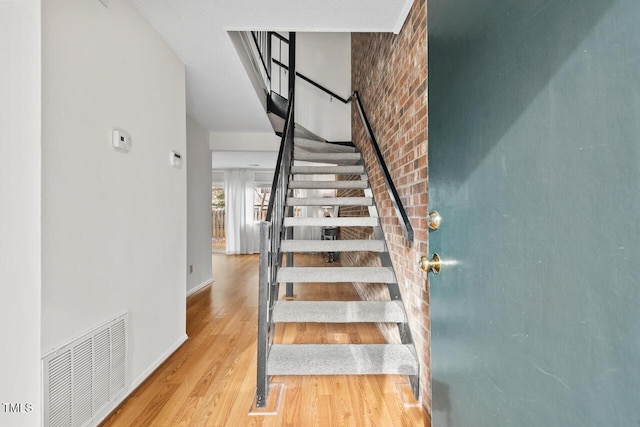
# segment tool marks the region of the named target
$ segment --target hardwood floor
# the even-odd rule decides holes
[[[187,300],[187,333],[190,338],[104,421],[103,426],[291,426],[299,427],[356,426],[429,426],[430,422],[422,406],[403,407],[396,384],[408,382],[405,376],[320,376],[300,377],[278,376],[272,378],[272,383],[283,383],[282,399],[277,415],[249,415],[254,396],[256,360],[258,257],[254,255],[229,256],[215,253],[213,259],[215,283],[193,295]],[[383,338],[375,326],[363,324],[290,324],[277,326],[275,340],[282,343],[383,343]],[[338,300],[359,300],[350,284],[321,285],[305,284],[294,287],[298,300],[311,300],[327,294]],[[319,255],[296,255],[296,265],[326,265]]]

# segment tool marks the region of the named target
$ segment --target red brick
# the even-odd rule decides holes
[[[379,145],[403,203],[407,207],[415,233],[415,241],[411,244],[404,237],[362,125],[356,107],[352,108],[353,129],[352,136],[354,144],[362,151],[384,231],[403,296],[417,349],[421,354],[422,364],[421,385],[424,405],[429,409],[431,400],[430,375],[430,346],[427,274],[417,269],[416,262],[428,247],[428,232],[426,228],[426,215],[428,211],[427,152],[428,109],[427,100],[427,38],[426,0],[416,0],[400,34],[374,33],[352,33],[352,87],[359,92]],[[357,288],[364,299],[388,299],[385,287],[364,285]],[[375,255],[345,254],[342,259],[344,264],[363,262],[373,265],[379,262]],[[372,230],[349,229],[342,232],[341,238],[372,239]],[[340,216],[366,215],[366,209],[340,209]],[[383,332],[390,340],[397,339],[394,328],[383,328]],[[340,196],[347,196],[349,192],[341,191]]]

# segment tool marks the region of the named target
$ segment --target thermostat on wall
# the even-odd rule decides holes
[[[114,129],[112,133],[112,144],[115,149],[126,152],[130,151],[132,144],[132,140],[130,135],[123,131],[118,129]]]
[[[170,154],[170,165],[175,168],[179,169],[182,167],[183,161],[181,154],[177,152],[173,151]]]

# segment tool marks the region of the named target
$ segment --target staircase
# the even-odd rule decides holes
[[[314,135],[311,139],[295,121],[295,76],[311,81],[295,71],[295,33],[290,33],[288,44],[289,52],[287,109],[276,113],[283,121],[281,130],[275,130],[282,137],[266,218],[260,225],[260,265],[257,376],[255,408],[264,408],[267,403],[270,376],[277,375],[407,375],[414,395],[419,398],[419,364],[404,306],[361,153],[353,145],[331,144]],[[281,323],[396,323],[399,333],[401,344],[282,344],[274,342],[275,328]],[[319,286],[329,283],[348,283],[353,282],[383,284],[388,288],[389,299],[385,301],[294,301],[293,284]],[[358,251],[376,252],[380,260],[379,266],[335,266],[313,267],[293,266],[295,253],[352,252]],[[413,242],[413,230],[389,174],[358,95],[355,91],[348,99],[339,98],[345,103],[355,102],[370,140],[374,155],[406,239]],[[367,227],[373,230],[373,240],[299,240],[294,238],[296,228],[305,226],[334,228],[351,227]],[[294,208],[301,206],[318,206],[360,207],[369,212],[365,217],[332,217],[320,218],[294,217]],[[307,189],[356,190],[357,197],[299,197],[296,192]],[[332,181],[305,180],[309,175],[333,175]],[[279,284],[286,284],[286,300],[279,300]],[[268,49],[260,54],[260,60],[270,62]],[[312,82],[314,86],[331,93],[316,83]],[[265,67],[265,74],[268,79],[271,72]],[[261,41],[274,38],[266,36]]]
[[[281,252],[289,254],[291,259],[287,264],[292,265],[292,254],[303,253],[366,251],[379,253],[380,267],[361,266],[357,267],[313,267],[283,266],[277,269],[276,283],[310,283],[317,287],[327,283],[361,282],[386,284],[389,291],[389,301],[311,301],[275,300],[271,314],[271,322],[275,325],[282,323],[396,323],[399,328],[403,344],[272,344],[267,354],[265,376],[280,375],[376,375],[389,374],[409,376],[415,395],[418,396],[419,362],[414,348],[404,307],[361,155],[355,148],[303,140],[294,144],[293,156],[294,162],[289,171],[289,193],[285,203],[286,207],[305,206],[366,206],[370,215],[366,217],[295,218],[291,216],[293,209],[286,209],[282,224],[286,231],[304,226],[325,227],[373,227],[374,240],[297,240],[292,238],[296,233],[285,232],[280,248]],[[296,189],[354,189],[363,192],[362,197],[324,197],[312,198],[294,197]],[[314,181],[304,179],[309,174],[326,174],[336,176],[333,181]],[[338,180],[342,175],[357,175],[354,180]],[[297,166],[298,161],[304,161],[307,165]]]

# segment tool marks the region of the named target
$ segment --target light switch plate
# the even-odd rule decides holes
[[[112,144],[115,149],[120,151],[127,152],[131,150],[132,144],[132,140],[130,135],[124,131],[119,129],[114,129],[112,133]]]
[[[179,169],[182,167],[183,161],[181,154],[173,150],[170,154],[170,165],[175,168]]]

